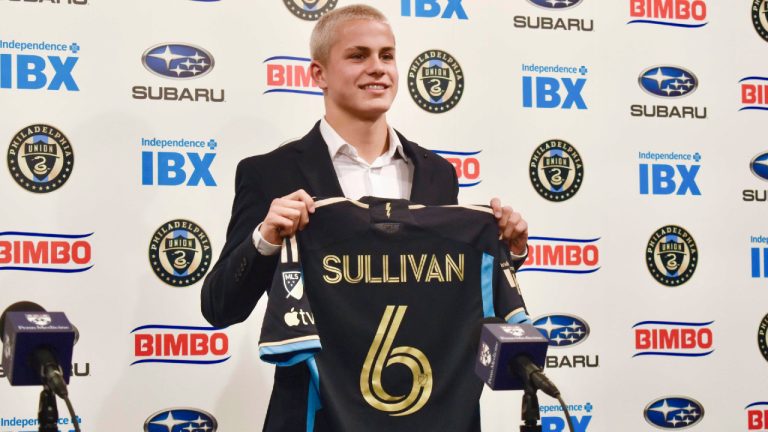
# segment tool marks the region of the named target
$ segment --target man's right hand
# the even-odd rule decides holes
[[[280,198],[274,199],[271,204],[268,212],[260,228],[259,232],[264,240],[272,244],[279,245],[284,237],[289,237],[305,227],[309,221],[309,214],[314,213],[315,209],[314,199],[302,189],[300,189],[290,194]]]

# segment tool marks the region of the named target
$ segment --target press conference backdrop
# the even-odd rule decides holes
[[[487,203],[494,195],[521,212],[530,223],[529,259],[518,276],[535,324],[553,340],[546,366],[571,405],[576,431],[683,429],[706,431],[768,430],[768,351],[764,334],[768,323],[768,140],[768,16],[766,0],[713,1],[709,0],[393,0],[368,2],[389,16],[396,35],[400,91],[387,119],[406,136],[448,159],[457,168],[461,203]],[[66,314],[80,329],[70,389],[85,431],[259,431],[266,411],[274,369],[258,360],[256,345],[265,305],[263,300],[245,323],[226,329],[211,329],[198,311],[201,281],[224,245],[237,161],[306,134],[323,112],[322,95],[308,77],[308,37],[320,14],[350,2],[333,0],[199,1],[1,0],[0,5],[0,140],[8,161],[0,169],[0,304],[30,300]],[[0,382],[0,432],[34,431],[38,388],[13,388]],[[517,431],[520,393],[485,393],[481,405],[484,431]],[[545,431],[564,431],[565,421],[555,402],[542,395],[541,415]],[[61,431],[73,429],[62,419]]]

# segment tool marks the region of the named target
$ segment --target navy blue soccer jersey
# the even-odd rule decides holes
[[[478,326],[484,317],[499,316],[510,322],[530,321],[513,270],[507,258],[506,245],[499,241],[497,222],[489,208],[480,206],[416,206],[407,201],[365,198],[358,202],[342,198],[316,201],[316,210],[305,230],[284,241],[270,293],[259,345],[261,359],[284,367],[305,363],[310,373],[305,395],[296,395],[294,400],[307,408],[301,432],[453,431],[470,432],[480,431],[479,400],[483,383],[474,373]],[[284,413],[271,405],[270,416],[297,415],[295,405]],[[276,376],[275,391],[281,385]]]

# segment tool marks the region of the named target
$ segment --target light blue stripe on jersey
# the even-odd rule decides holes
[[[321,344],[319,340],[310,340],[278,346],[261,347],[259,350],[259,356],[263,361],[284,367],[288,366],[292,366],[308,359],[313,356],[317,351],[321,350]],[[279,361],[275,361],[274,357],[288,357],[288,360]]]
[[[310,374],[310,379],[308,391],[307,415],[306,432],[314,432],[315,419],[316,411],[322,408],[319,392],[320,383],[319,373],[314,355],[306,361]]]
[[[481,287],[483,307],[483,316],[486,318],[495,316],[493,297],[493,279],[494,257],[486,253],[483,253],[481,271]]]
[[[532,324],[531,320],[524,311],[522,311],[515,314],[506,321],[511,324],[516,324],[523,323]]]

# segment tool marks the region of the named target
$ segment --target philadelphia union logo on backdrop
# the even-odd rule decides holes
[[[43,124],[35,124],[20,130],[12,139],[7,155],[7,160],[10,173],[16,182],[27,190],[36,193],[45,193],[53,191],[59,188],[69,179],[74,165],[74,156],[71,144],[66,136],[55,127]]]
[[[752,6],[752,20],[754,27],[757,32],[764,40],[768,41],[768,0],[754,0]]]
[[[693,276],[698,264],[698,249],[694,239],[684,228],[672,224],[658,229],[649,239],[646,251],[646,264],[653,277],[662,284],[668,286],[678,286],[686,282]]]
[[[577,150],[566,141],[554,139],[545,142],[538,146],[531,157],[529,167],[529,175],[532,184],[540,196],[550,201],[564,201],[574,196],[581,186],[584,175],[583,163],[580,155]]]
[[[766,361],[768,361],[768,314],[766,314],[762,320],[759,327],[758,332],[758,345],[761,352]]]
[[[167,222],[157,229],[153,235],[149,249],[149,260],[155,274],[168,285],[180,287],[184,287],[194,284],[204,277],[210,265],[212,253],[209,239],[205,231],[196,224],[188,220],[178,219]]]
[[[669,396],[657,399],[649,403],[644,410],[644,417],[649,424],[661,429],[685,429],[700,423],[704,415],[704,410],[702,405],[697,400],[682,396]]]
[[[144,423],[144,432],[216,432],[218,428],[217,420],[210,414],[199,409],[178,407],[159,411],[151,415]]]
[[[318,20],[322,15],[332,10],[336,7],[338,0],[283,0],[286,7],[297,17],[305,20],[312,21]]]
[[[428,50],[416,57],[409,67],[408,76],[409,91],[416,104],[426,111],[434,113],[440,113],[448,111],[455,107],[462,97],[464,90],[464,78],[462,69],[458,61],[449,54],[440,50]]]

